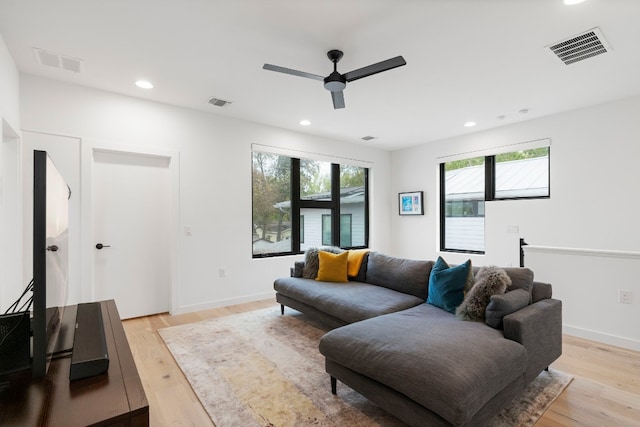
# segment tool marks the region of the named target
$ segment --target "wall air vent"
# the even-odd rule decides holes
[[[52,67],[72,72],[79,73],[82,71],[84,60],[72,57],[33,47],[33,50],[37,64]]]
[[[566,66],[595,56],[609,52],[611,49],[599,28],[594,28],[568,39],[546,47],[556,57],[562,61]]]
[[[208,103],[212,105],[220,107],[224,107],[225,105],[233,103],[230,101],[224,100],[213,97],[209,99]]]

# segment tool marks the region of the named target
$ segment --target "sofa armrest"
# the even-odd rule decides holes
[[[303,277],[303,273],[305,262],[303,261],[296,261],[290,271],[290,276],[293,277],[299,278]]]
[[[513,340],[523,345],[527,351],[528,356],[527,369],[525,373],[525,381],[528,383],[562,354],[562,302],[554,299],[544,299],[528,306],[514,313],[505,316],[503,320],[503,328],[505,338]]]

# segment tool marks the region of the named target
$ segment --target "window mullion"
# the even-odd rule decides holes
[[[301,253],[300,218],[300,159],[292,158],[291,161],[291,174],[290,172],[291,180],[291,208],[290,217],[291,223],[292,247],[291,249],[293,253]]]
[[[485,201],[491,201],[495,199],[495,156],[485,156]]]
[[[331,163],[331,195],[332,231],[332,242],[333,246],[340,247],[340,231],[341,233],[340,224],[340,164]]]

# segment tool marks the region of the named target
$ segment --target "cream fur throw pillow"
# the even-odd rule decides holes
[[[467,293],[461,305],[456,308],[456,315],[460,320],[479,321],[484,321],[486,308],[492,295],[500,294],[504,294],[507,287],[511,285],[511,280],[503,269],[494,266],[482,267],[478,272],[475,278],[475,284]]]

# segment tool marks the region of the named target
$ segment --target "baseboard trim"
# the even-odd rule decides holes
[[[607,334],[565,324],[563,327],[563,333],[569,335],[603,343],[636,351],[640,351],[640,341],[623,337]]]
[[[263,293],[250,295],[239,297],[211,301],[203,303],[180,306],[170,312],[171,315],[176,315],[222,307],[257,301],[272,298],[275,306],[275,291],[272,291]]]

